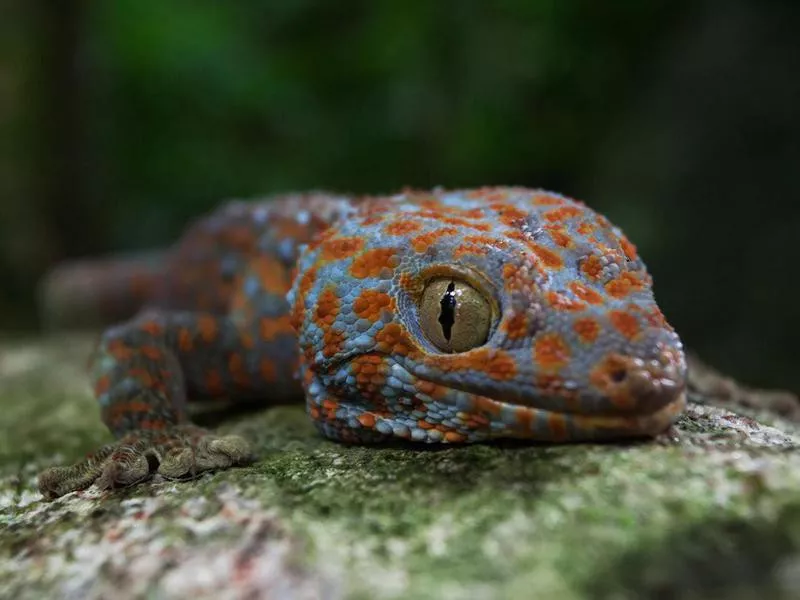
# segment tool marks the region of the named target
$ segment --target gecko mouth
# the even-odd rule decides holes
[[[450,398],[457,402],[465,395],[486,399],[512,406],[565,414],[595,416],[642,416],[657,413],[671,404],[681,403],[685,390],[685,368],[682,361],[676,361],[674,353],[665,350],[649,360],[616,354],[607,355],[590,373],[588,380],[584,385],[558,379],[548,380],[548,387],[534,386],[526,393],[519,384],[500,382],[475,382],[468,384],[446,377],[438,377],[429,372],[415,373],[416,377],[454,391]],[[449,401],[446,393],[441,400]]]
[[[642,364],[641,359],[627,359],[631,364],[624,369],[617,366],[622,360],[616,360],[612,370],[602,370],[594,374],[590,385],[579,391],[579,386],[567,382],[551,381],[549,387],[533,387],[533,393],[525,393],[516,385],[498,382],[465,383],[445,377],[437,377],[427,373],[419,373],[414,376],[457,393],[483,397],[511,405],[566,413],[600,415],[646,414],[657,412],[665,406],[678,401],[686,386],[684,377],[677,368]]]
[[[498,393],[494,390],[440,383],[450,391],[439,400],[464,413],[469,423],[472,419],[468,415],[477,415],[485,424],[484,431],[466,432],[465,439],[515,438],[546,442],[609,441],[607,440],[653,437],[665,431],[684,410],[686,402],[685,387],[662,386],[662,391],[655,394],[650,393],[639,410],[623,409],[610,397],[598,395],[579,397],[570,404],[562,399],[549,396],[520,397],[506,393]]]
[[[466,385],[462,382],[445,380],[427,373],[414,375],[395,362],[390,370],[395,384],[403,380],[403,389],[427,407],[420,415],[420,427],[427,431],[438,430],[445,433],[444,441],[478,441],[499,438],[513,438],[544,442],[580,442],[653,437],[665,431],[684,409],[686,400],[685,385],[679,376],[665,384],[663,380],[670,371],[661,369],[660,377],[649,377],[658,384],[643,384],[644,377],[635,368],[614,384],[640,394],[636,406],[623,406],[619,389],[609,397],[598,392],[570,399],[563,395],[521,395],[508,388],[500,389],[490,386]],[[395,410],[400,414],[407,410],[398,405]],[[424,439],[425,432],[417,432]],[[439,435],[434,441],[442,441]]]

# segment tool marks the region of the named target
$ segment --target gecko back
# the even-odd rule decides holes
[[[285,195],[246,201],[232,200],[190,224],[175,244],[165,249],[68,261],[55,266],[43,278],[38,289],[38,302],[41,321],[47,330],[101,327],[126,320],[146,308],[203,311],[218,315],[226,312],[248,261],[257,254],[268,254],[277,258],[278,272],[272,274],[288,292],[290,271],[294,266],[299,248],[350,208],[352,204],[348,198],[315,192]]]

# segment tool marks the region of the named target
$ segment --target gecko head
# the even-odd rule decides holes
[[[402,195],[371,204],[371,209],[323,239],[304,256],[290,299],[300,339],[312,416],[319,410],[313,403],[335,405],[336,437],[342,437],[342,418],[353,428],[374,428],[378,433],[427,441],[471,441],[501,436],[556,441],[652,436],[666,429],[685,406],[685,360],[680,340],[655,303],[650,276],[632,244],[608,220],[578,202],[556,194],[519,188],[491,188],[482,190]]]

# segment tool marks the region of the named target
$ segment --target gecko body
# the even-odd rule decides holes
[[[146,308],[135,317],[106,331],[93,358],[91,373],[103,420],[118,439],[75,466],[50,468],[40,476],[41,492],[50,498],[97,482],[102,488],[133,484],[157,471],[167,477],[179,478],[247,462],[252,456],[247,442],[237,436],[217,436],[188,422],[185,402],[199,398],[257,398],[269,403],[304,396],[309,416],[323,435],[340,441],[366,443],[394,439],[438,443],[476,442],[496,438],[519,438],[551,442],[602,440],[656,435],[668,427],[684,407],[686,366],[681,342],[653,300],[652,281],[634,247],[617,227],[582,203],[551,192],[521,188],[484,188],[471,190],[414,192],[360,199],[320,194],[296,195],[262,202],[232,202],[192,226],[166,255],[159,270],[151,268],[137,282],[134,269],[127,276]]]

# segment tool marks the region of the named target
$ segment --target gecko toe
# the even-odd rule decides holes
[[[127,452],[123,451],[111,456],[103,466],[102,471],[94,482],[97,487],[102,490],[119,488],[132,486],[143,481],[151,476],[151,468],[147,455],[131,450]]]
[[[242,438],[236,435],[219,437],[209,435],[202,437],[194,447],[174,448],[163,457],[158,469],[158,473],[168,479],[190,479],[206,471],[226,468],[246,464],[252,460],[252,454],[249,444]]]
[[[209,439],[208,448],[209,456],[220,457],[216,460],[227,460],[232,465],[236,465],[245,464],[253,460],[253,454],[249,443],[241,437],[236,435],[231,435],[222,437]]]
[[[73,466],[71,467],[52,467],[45,470],[39,474],[38,481],[38,486],[39,492],[43,495],[46,500],[53,500],[67,493],[88,487],[92,484],[96,476],[95,474],[88,474]]]
[[[243,438],[234,435],[218,437],[196,427],[180,426],[157,435],[143,432],[133,432],[117,443],[104,446],[80,463],[71,466],[47,468],[38,477],[38,489],[45,499],[51,500],[73,491],[85,489],[94,484],[101,490],[129,487],[149,479],[155,472],[168,479],[180,480],[191,479],[206,471],[221,469],[247,464],[253,457],[249,444]]]
[[[110,444],[102,447],[83,461],[70,466],[49,467],[40,473],[38,479],[38,489],[45,499],[52,500],[68,493],[87,488],[92,485],[102,471],[103,465],[108,458],[115,451],[115,445]]]

